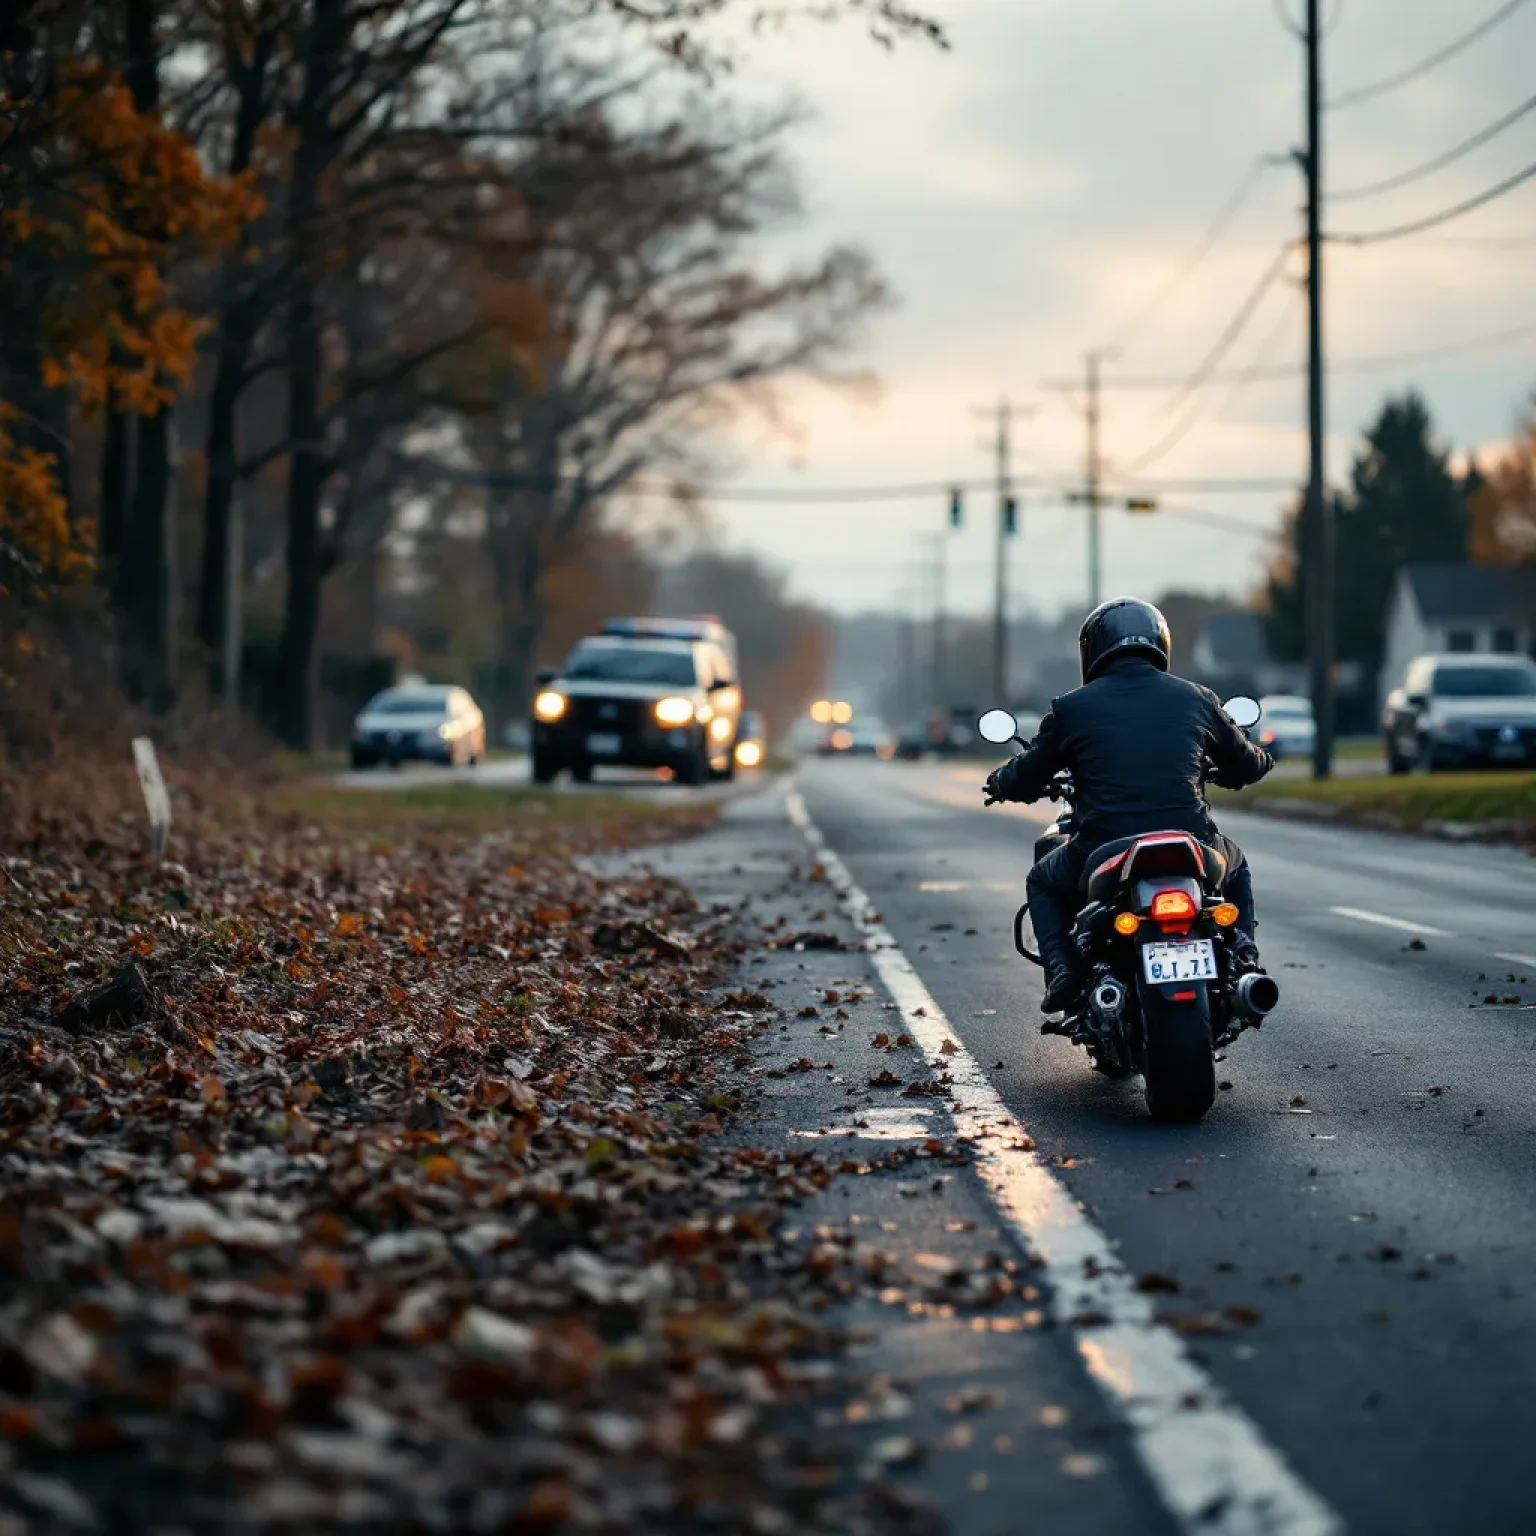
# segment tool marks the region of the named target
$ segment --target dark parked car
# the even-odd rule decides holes
[[[413,760],[472,766],[483,761],[487,742],[483,714],[464,688],[405,683],[377,694],[359,714],[353,726],[350,753],[353,769]]]
[[[532,721],[532,771],[535,782],[548,784],[563,769],[581,783],[590,779],[596,765],[671,769],[684,784],[733,777],[740,692],[724,649],[715,642],[604,637],[584,639],[573,648],[563,668],[541,673]]]
[[[1518,655],[1454,653],[1419,657],[1409,665],[1402,684],[1389,695],[1383,711],[1382,728],[1387,762],[1392,773],[1452,768],[1536,766],[1536,663]]]

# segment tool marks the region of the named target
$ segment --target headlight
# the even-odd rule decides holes
[[[727,741],[733,735],[733,723],[729,716],[723,715],[716,715],[709,725],[709,734],[717,742]]]
[[[695,706],[689,699],[681,697],[667,697],[658,701],[654,708],[655,719],[663,726],[676,727],[690,724],[695,719]]]
[[[762,747],[758,742],[750,740],[739,742],[735,749],[735,755],[737,763],[744,768],[754,768],[760,765],[762,758]]]
[[[436,732],[437,736],[441,739],[446,740],[450,739],[454,733],[451,723],[445,723],[438,726]]]
[[[548,723],[556,722],[565,715],[568,705],[567,699],[560,693],[546,690],[538,694],[534,702],[534,715],[541,721]]]
[[[1432,728],[1434,734],[1445,740],[1457,740],[1464,739],[1468,734],[1468,727],[1466,722],[1456,719],[1445,719],[1434,724]]]

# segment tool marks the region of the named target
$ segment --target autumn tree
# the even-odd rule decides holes
[[[1468,559],[1480,564],[1511,564],[1536,561],[1536,398],[1520,423],[1514,443],[1484,474],[1483,481],[1469,503]]]
[[[1348,576],[1337,583],[1336,637],[1338,659],[1359,664],[1371,688],[1381,664],[1387,606],[1398,570],[1408,562],[1461,560],[1466,543],[1468,488],[1451,470],[1448,451],[1435,443],[1432,421],[1421,397],[1412,391],[1388,401],[1367,431],[1352,465],[1350,490],[1335,498],[1336,567]],[[1268,634],[1278,656],[1296,660],[1305,654],[1304,604],[1307,573],[1297,508],[1287,516],[1280,555],[1268,584]]]
[[[794,191],[778,149],[783,122],[743,126],[717,115],[714,122],[670,120],[653,129],[623,129],[606,117],[590,118],[578,134],[536,146],[520,176],[531,218],[542,235],[540,249],[509,270],[542,299],[548,319],[532,370],[521,359],[471,354],[457,443],[469,463],[456,469],[415,456],[419,471],[485,485],[487,558],[495,578],[500,614],[495,713],[503,722],[523,706],[545,616],[540,591],[547,567],[606,504],[634,488],[647,471],[688,484],[697,477],[696,444],[741,408],[772,405],[774,383],[795,372],[827,376],[865,317],[885,300],[885,290],[867,258],[845,247],[775,275],[760,271],[756,243],[795,211]]]
[[[179,250],[214,251],[231,241],[254,205],[248,186],[208,178],[189,139],[164,124],[157,109],[155,16],[145,0],[127,6],[124,37],[111,30],[116,13],[60,4],[7,7],[0,37],[0,407],[0,526],[8,539],[63,574],[78,574],[93,541],[77,515],[78,475],[70,472],[71,413],[128,412],[142,421],[159,421],[193,367],[198,326],[166,281],[167,267]],[[106,559],[120,560],[130,547],[125,500],[102,502],[99,544]],[[130,586],[125,643],[141,642],[166,594],[144,594]],[[152,449],[140,456],[141,507],[153,501],[145,474],[167,477],[168,461]]]

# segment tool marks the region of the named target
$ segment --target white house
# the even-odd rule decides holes
[[[1500,652],[1536,655],[1536,565],[1508,566],[1475,566],[1445,563],[1406,564],[1399,572],[1387,613],[1383,666],[1379,686],[1382,697],[1398,685],[1409,662],[1420,654],[1456,652]]]

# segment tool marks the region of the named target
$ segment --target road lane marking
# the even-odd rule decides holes
[[[1332,914],[1369,924],[1422,935],[1446,938],[1456,937],[1452,933],[1437,927],[1352,907],[1335,906],[1328,909]]]
[[[1536,968],[1536,957],[1503,952],[1494,952],[1493,957],[1504,961]]]
[[[1001,1214],[1030,1254],[1043,1262],[1055,1321],[1068,1330],[1093,1382],[1128,1421],[1135,1450],[1180,1531],[1200,1536],[1339,1536],[1343,1522],[1290,1469],[1245,1413],[1192,1361],[1176,1334],[1156,1322],[1151,1300],[1136,1289],[1112,1243],[1032,1151],[1034,1144],[971,1055],[865,895],[815,826],[798,791],[791,790],[786,801],[790,819],[804,834],[856,926],[868,941],[873,967],[932,1066],[948,1072],[956,1093],[951,1112],[956,1133],[974,1145],[976,1171]],[[944,1052],[946,1041],[959,1042],[959,1051]]]

